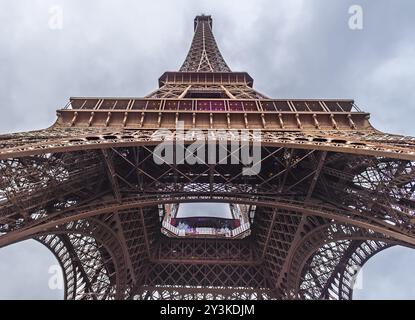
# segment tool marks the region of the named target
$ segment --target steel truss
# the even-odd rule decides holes
[[[159,80],[160,88],[144,98],[72,98],[65,109],[59,110],[57,122],[46,130],[0,135],[0,247],[28,239],[36,239],[50,249],[59,261],[64,273],[65,299],[351,299],[356,272],[375,254],[393,245],[415,247],[415,138],[381,133],[369,125],[368,114],[359,110],[352,100],[272,100],[253,89],[253,80],[248,74],[231,71],[221,55],[212,34],[212,20],[209,15],[195,18],[195,34],[189,54],[179,72],[167,72]],[[162,205],[188,202],[219,202],[245,205],[252,220],[250,235],[244,239],[194,238],[168,238],[161,233]],[[235,158],[230,145],[242,139],[239,130],[247,130],[249,144],[261,143],[260,171],[257,175],[243,176],[243,162],[208,164],[167,163],[159,165],[153,161],[154,147],[167,140],[157,130],[171,130],[170,142],[179,140],[176,124],[183,122],[185,130],[200,129],[218,151],[225,147],[227,161]],[[187,147],[198,139],[192,135],[183,142]],[[225,139],[217,130],[228,130]],[[254,133],[261,128],[260,136]]]

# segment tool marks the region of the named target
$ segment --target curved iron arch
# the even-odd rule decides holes
[[[18,242],[30,239],[32,238],[44,245],[51,251],[58,260],[64,274],[64,285],[65,299],[75,299],[82,294],[77,290],[81,289],[77,282],[79,277],[84,277],[85,282],[87,274],[77,274],[76,269],[81,267],[74,265],[74,260],[69,257],[73,252],[71,254],[73,244],[70,239],[70,235],[75,235],[83,237],[89,237],[104,247],[111,260],[115,270],[115,284],[113,290],[115,299],[119,299],[124,298],[127,291],[128,271],[126,265],[126,255],[125,248],[121,245],[116,233],[103,223],[96,219],[88,219],[79,221],[61,226],[52,230],[40,232],[31,237],[24,239],[20,239]],[[100,234],[92,232],[99,225]],[[68,285],[68,279],[71,279],[71,274],[73,278],[70,288]],[[92,294],[90,298],[95,299]],[[104,234],[101,230],[105,230]]]
[[[290,266],[291,273],[288,276],[287,282],[290,283],[289,287],[296,288],[297,292],[291,292],[287,294],[288,297],[297,298],[301,298],[300,289],[302,281],[312,260],[321,248],[330,244],[336,243],[335,247],[338,249],[341,242],[347,242],[346,250],[341,257],[344,261],[336,264],[336,269],[332,270],[332,274],[325,285],[325,291],[319,296],[313,298],[323,299],[334,298],[328,291],[335,280],[339,281],[338,286],[337,299],[351,299],[353,291],[351,287],[346,291],[342,291],[340,287],[344,285],[345,278],[349,280],[356,277],[357,273],[350,268],[352,264],[360,269],[371,257],[385,249],[396,245],[400,245],[412,248],[415,248],[414,246],[404,242],[396,240],[383,234],[377,233],[347,225],[341,225],[334,223],[328,223],[313,230],[303,238],[301,242],[295,250],[295,255],[300,256],[297,260],[302,262],[297,266],[292,262],[296,260],[295,256],[291,257]],[[362,258],[359,263],[353,262],[354,256],[363,247],[365,247],[365,251],[371,251]],[[332,231],[331,237],[321,237],[326,235]],[[320,239],[328,239],[323,241]],[[347,230],[349,228],[354,230]]]

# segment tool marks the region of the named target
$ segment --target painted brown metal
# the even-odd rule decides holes
[[[159,78],[159,88],[145,97],[72,97],[66,107],[57,111],[57,122],[46,130],[0,135],[0,247],[31,238],[37,239],[55,254],[64,272],[65,298],[70,299],[351,299],[356,270],[378,252],[393,245],[415,246],[415,138],[383,133],[370,126],[368,113],[362,112],[352,100],[319,100],[271,99],[253,88],[253,79],[245,72],[232,72],[219,51],[212,32],[213,23],[210,16],[198,16],[195,20],[195,35],[186,60],[179,72],[167,72]],[[180,121],[185,129],[198,129],[214,138],[217,130],[229,130],[225,145],[235,141],[234,133],[246,129],[250,142],[259,141],[253,130],[261,130],[261,169],[258,175],[247,178],[241,174],[244,164],[188,164],[178,163],[158,165],[152,159],[154,148],[165,140],[155,133],[160,129],[172,131],[172,141],[178,139],[177,125]],[[244,239],[202,238],[169,238],[161,233],[165,203],[218,202],[247,205],[251,219],[251,234]],[[190,138],[182,142],[187,146],[196,140]]]

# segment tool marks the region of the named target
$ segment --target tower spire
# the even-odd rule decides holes
[[[210,15],[198,15],[194,20],[194,37],[188,54],[180,70],[183,72],[231,72],[231,70],[226,63],[220,52],[215,40],[212,30],[212,19]]]

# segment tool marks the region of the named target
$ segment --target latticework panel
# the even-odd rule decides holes
[[[199,72],[219,72],[223,71],[227,72],[231,72],[230,68],[228,67],[219,50],[212,32],[212,20],[210,16],[198,16],[195,20],[195,34],[187,57],[180,70],[182,72],[188,71]]]

